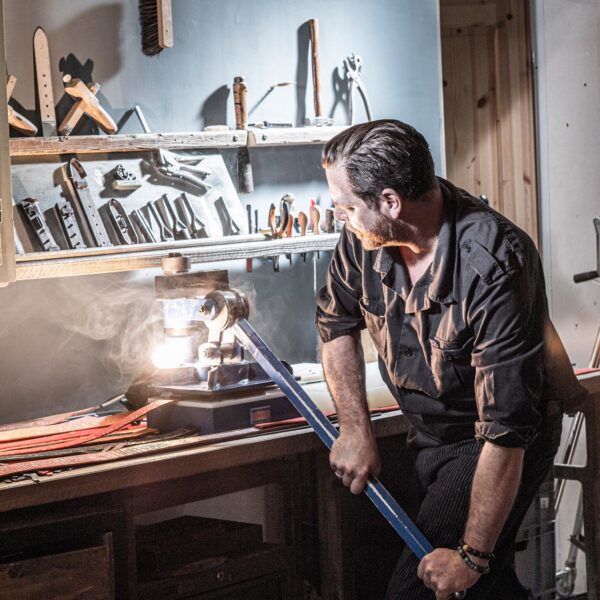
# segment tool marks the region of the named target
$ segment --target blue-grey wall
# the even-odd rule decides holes
[[[62,70],[100,82],[102,99],[118,122],[134,104],[140,104],[153,131],[188,131],[219,123],[235,124],[230,88],[234,75],[246,75],[249,87],[250,120],[291,121],[298,124],[313,111],[307,19],[319,18],[323,107],[338,125],[347,123],[347,100],[344,90],[342,60],[353,51],[363,56],[363,77],[373,108],[374,118],[395,117],[413,124],[428,137],[437,166],[441,164],[441,117],[438,8],[436,0],[375,0],[368,4],[355,0],[306,1],[280,0],[177,0],[173,3],[175,47],[149,59],[140,50],[137,1],[65,0],[15,0],[4,2],[8,69],[19,78],[13,97],[26,112],[35,108],[32,44],[33,31],[41,24],[48,35],[53,66],[54,93],[62,115],[70,104],[62,98]],[[153,271],[16,283],[0,291],[0,423],[92,404],[124,389],[145,363],[156,323],[153,300]],[[292,268],[282,256],[280,273],[274,273],[269,261],[255,260],[253,274],[246,273],[244,261],[211,266],[230,269],[232,284],[250,293],[254,323],[281,357],[293,362],[315,360],[316,342],[313,325],[314,283],[321,284],[329,256],[323,252],[314,266],[310,255],[305,264],[296,256]],[[254,150],[252,154],[256,191],[241,199],[259,208],[263,227],[268,204],[287,192],[295,193],[299,207],[307,206],[311,197],[319,197],[325,206],[329,201],[317,147]],[[271,83],[296,80],[297,87],[278,88],[262,100]],[[122,132],[142,131],[133,117],[123,125]],[[366,118],[359,102],[358,121]]]

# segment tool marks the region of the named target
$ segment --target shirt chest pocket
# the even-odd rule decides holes
[[[361,298],[360,303],[360,307],[362,312],[366,327],[375,346],[380,356],[385,357],[386,353],[387,327],[385,317],[386,308],[384,302],[377,299]]]
[[[435,386],[439,395],[463,391],[472,391],[474,383],[474,369],[471,365],[471,353],[473,348],[474,338],[470,337],[466,341],[450,340],[445,340],[435,337],[430,339],[431,355],[431,369]]]

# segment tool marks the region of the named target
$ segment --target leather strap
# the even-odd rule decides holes
[[[119,418],[107,427],[97,428],[81,432],[70,432],[76,434],[72,437],[70,433],[64,435],[65,439],[57,438],[53,436],[46,436],[42,438],[38,438],[35,443],[45,440],[38,450],[54,450],[76,446],[94,440],[98,439],[120,429],[141,418],[153,410],[172,401],[164,398],[164,400],[156,400],[146,405],[135,411],[127,413],[123,415],[115,415]],[[24,454],[30,452],[31,445],[25,448],[21,447],[9,450],[3,449],[0,454]]]
[[[57,127],[52,84],[50,56],[47,36],[42,28],[38,27],[35,32],[34,37],[34,49],[38,96],[42,126],[42,132],[45,137],[57,135],[56,125]]]

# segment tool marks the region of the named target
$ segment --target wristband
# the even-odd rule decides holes
[[[495,554],[491,552],[484,552],[476,549],[472,547],[464,541],[464,539],[459,540],[459,544],[463,549],[467,553],[478,558],[486,560],[491,560],[495,559]]]
[[[462,546],[458,546],[457,551],[464,563],[471,569],[475,571],[481,575],[486,575],[490,573],[490,566],[485,566],[479,565],[472,561]]]

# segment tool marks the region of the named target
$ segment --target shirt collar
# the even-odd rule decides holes
[[[456,262],[456,230],[455,226],[456,216],[456,200],[449,183],[438,177],[439,184],[442,192],[444,211],[444,218],[438,236],[438,241],[430,269],[423,276],[413,287],[406,299],[405,312],[410,313],[429,309],[432,301],[437,303],[448,304],[455,302],[455,297],[453,293],[454,275]],[[394,259],[389,248],[383,247],[377,250],[373,266],[374,270],[381,274],[381,278],[383,283],[394,267]],[[394,277],[393,288],[398,294],[402,293],[401,278]]]

